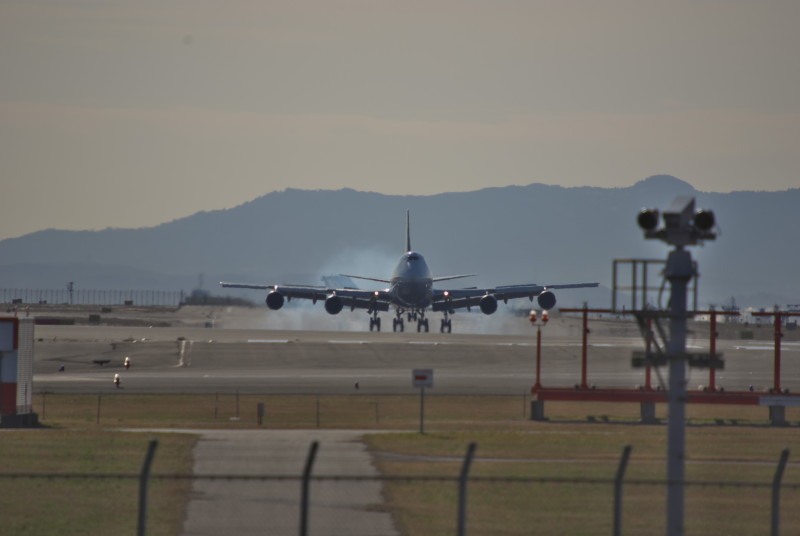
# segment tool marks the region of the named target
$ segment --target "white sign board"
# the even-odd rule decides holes
[[[433,369],[413,369],[412,374],[412,379],[413,387],[433,387]]]

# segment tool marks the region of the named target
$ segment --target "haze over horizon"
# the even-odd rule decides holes
[[[347,0],[192,2],[43,0],[35,2],[0,0],[0,182],[0,240],[50,228],[77,230],[150,227],[203,211],[230,208],[286,187],[314,190],[353,189],[395,195],[424,195],[537,183],[565,186],[627,187],[652,175],[670,174],[707,193],[752,190],[780,191],[799,187],[800,77],[795,51],[800,50],[800,3],[784,0],[717,0],[644,3],[631,0],[510,1],[494,2]]]

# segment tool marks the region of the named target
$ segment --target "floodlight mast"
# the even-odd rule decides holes
[[[684,532],[685,426],[686,377],[687,289],[691,278],[696,275],[690,252],[684,248],[704,240],[712,240],[717,237],[711,230],[715,225],[713,211],[695,211],[695,199],[687,196],[679,196],[663,213],[664,225],[658,229],[659,211],[643,209],[638,216],[638,222],[645,232],[645,238],[661,240],[676,248],[668,254],[664,275],[669,280],[671,289],[670,308],[670,339],[667,345],[667,356],[669,364],[668,408],[667,501],[667,536],[682,536]]]

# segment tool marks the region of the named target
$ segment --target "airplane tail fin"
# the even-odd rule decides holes
[[[404,251],[408,252],[412,251],[411,247],[410,224],[410,210],[407,210],[406,227],[406,250]]]

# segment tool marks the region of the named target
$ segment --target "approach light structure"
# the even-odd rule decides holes
[[[694,197],[680,196],[674,200],[668,208],[661,215],[657,209],[644,208],[640,211],[637,218],[638,225],[645,231],[645,238],[658,239],[680,248],[691,245],[695,245],[702,241],[715,239],[716,235],[713,231],[716,223],[713,211],[704,209],[696,210]],[[663,225],[659,227],[659,216],[663,216]]]

